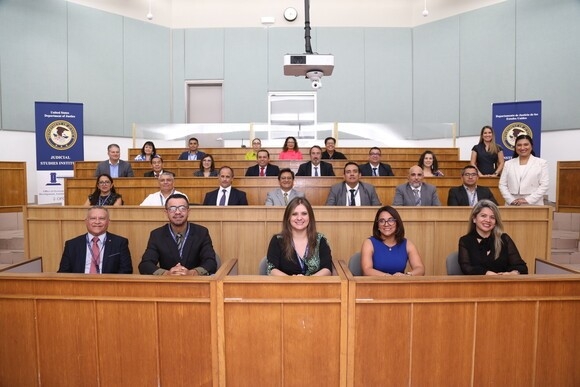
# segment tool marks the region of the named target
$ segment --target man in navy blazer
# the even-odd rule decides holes
[[[218,178],[221,186],[217,189],[206,193],[204,200],[203,205],[225,206],[240,205],[248,205],[247,197],[245,192],[232,187],[232,183],[234,178],[234,174],[233,169],[228,166],[224,166],[220,168]]]
[[[197,138],[193,137],[188,140],[188,151],[181,153],[178,159],[179,160],[201,160],[207,155],[203,152],[198,150],[199,143]]]
[[[380,162],[381,156],[381,149],[377,147],[372,147],[369,151],[369,162],[361,165],[360,167],[361,175],[364,176],[395,176],[389,164]]]
[[[332,164],[322,161],[321,162],[322,154],[322,148],[316,145],[310,148],[310,161],[300,165],[298,170],[295,176],[335,176]]]
[[[396,187],[395,198],[394,196],[393,206],[441,206],[435,186],[423,182],[423,169],[417,165],[410,168],[408,176],[408,183],[402,184]]]
[[[120,159],[120,149],[119,145],[115,144],[110,144],[107,149],[109,158],[110,159],[103,161],[98,164],[95,173],[95,178],[103,174],[107,174],[113,178],[122,177],[134,177],[134,172],[131,167],[130,163]]]
[[[93,206],[87,212],[85,222],[88,233],[79,236],[65,242],[64,249],[58,271],[60,273],[78,273],[111,274],[117,273],[122,274],[131,274],[133,270],[131,256],[126,238],[107,232],[109,221],[109,216],[108,211],[105,207]],[[93,256],[92,250],[93,238],[98,238],[97,247],[99,252],[98,256]]]
[[[139,273],[144,274],[186,276],[208,275],[215,273],[217,269],[216,255],[212,245],[212,241],[207,228],[193,223],[188,222],[189,206],[187,197],[182,194],[174,194],[169,197],[165,204],[165,211],[168,217],[169,223],[152,231],[149,238],[145,252],[139,265]]]
[[[263,167],[263,176],[278,176],[280,170],[278,166],[270,164],[270,155],[268,150],[264,149],[260,149],[257,153],[257,164],[248,168],[244,176],[261,176],[260,171]]]
[[[448,206],[474,206],[479,200],[486,199],[490,200],[497,205],[498,204],[490,189],[487,187],[477,185],[478,177],[478,171],[476,167],[472,165],[468,165],[463,168],[462,169],[461,173],[463,184],[462,186],[454,187],[450,188],[447,203]]]

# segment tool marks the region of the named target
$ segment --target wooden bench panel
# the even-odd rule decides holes
[[[571,212],[576,213],[580,212],[580,186],[578,183],[580,180],[580,161],[558,161],[557,166],[556,210],[559,212]]]

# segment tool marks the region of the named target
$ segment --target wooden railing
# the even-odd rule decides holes
[[[149,194],[159,190],[159,185],[156,179],[141,177],[137,178],[122,178],[114,179],[114,184],[117,192],[122,195],[126,205],[139,205]],[[250,205],[263,205],[268,192],[280,186],[276,177],[234,177],[233,186],[245,192]],[[313,205],[325,205],[331,185],[345,181],[340,177],[296,177],[294,188],[303,192]],[[217,178],[177,177],[175,181],[175,188],[186,194],[192,204],[201,204],[207,192],[217,189],[219,184]],[[65,178],[65,205],[82,205],[95,188],[95,178]],[[378,196],[383,204],[392,204],[397,186],[408,182],[406,177],[362,177],[361,181],[372,184],[375,188]],[[442,205],[446,205],[449,189],[461,185],[460,178],[446,177],[439,177],[425,178],[426,182],[435,185]],[[480,178],[479,184],[490,188],[499,204],[504,202],[497,186],[498,178]]]
[[[556,200],[556,211],[561,212],[580,212],[580,161],[558,161],[557,166],[557,177]]]
[[[208,228],[216,251],[223,260],[238,258],[239,274],[257,274],[260,259],[265,256],[271,236],[280,231],[284,208],[259,206],[218,207],[213,206],[191,206],[189,220]],[[406,235],[418,248],[428,275],[446,275],[445,257],[451,252],[457,250],[459,238],[466,233],[471,207],[399,207],[398,210],[404,222]],[[25,257],[43,256],[43,269],[47,272],[55,272],[58,268],[65,241],[87,232],[84,219],[87,209],[83,207],[61,206],[28,206],[25,214]],[[360,250],[363,241],[372,234],[372,224],[377,208],[373,207],[322,207],[314,207],[318,231],[326,235],[334,258],[348,261],[351,255]],[[551,247],[552,209],[546,205],[525,207],[502,207],[501,212],[505,230],[514,240],[522,257],[527,262],[529,270],[533,271],[535,257],[549,259]],[[161,207],[123,207],[109,207],[111,222],[108,231],[128,238],[135,272],[147,245],[150,231],[167,223],[167,217]]]

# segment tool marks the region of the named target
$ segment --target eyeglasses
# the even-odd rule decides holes
[[[105,222],[107,219],[107,217],[89,217],[88,220],[90,223],[101,222]]]
[[[381,154],[382,153],[372,152],[368,154],[371,156],[380,156]]]
[[[280,180],[293,180],[293,178],[291,177],[280,177]]]
[[[257,145],[261,145],[261,142],[254,142],[251,144]]]
[[[464,173],[463,176],[470,177],[477,177],[477,173]]]
[[[170,213],[174,213],[178,211],[181,212],[185,212],[187,211],[189,207],[184,205],[180,205],[182,206],[171,206],[167,208],[167,211]]]
[[[384,226],[385,224],[392,225],[396,224],[396,220],[393,218],[384,219],[382,218],[377,221],[377,222],[380,226]]]
[[[111,184],[111,181],[99,181],[98,184],[101,185],[107,185]]]

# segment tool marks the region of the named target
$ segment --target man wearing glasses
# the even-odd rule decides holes
[[[304,193],[293,188],[295,176],[294,172],[288,168],[283,168],[278,175],[279,184],[280,188],[271,191],[267,193],[267,197],[265,203],[266,206],[286,206],[293,198],[298,197],[304,197]]]
[[[245,156],[245,160],[257,160],[258,151],[261,149],[261,140],[258,138],[254,138],[252,141],[252,150],[246,153]]]
[[[380,148],[376,147],[372,147],[369,151],[369,162],[361,165],[360,170],[362,176],[395,176],[389,164],[381,162],[381,152]]]
[[[472,165],[468,165],[463,168],[462,169],[461,173],[463,185],[456,187],[450,188],[447,203],[448,206],[469,206],[473,207],[477,202],[483,199],[487,199],[490,200],[497,205],[498,204],[491,190],[487,187],[477,185],[478,179],[478,171],[476,167]]]
[[[217,269],[216,256],[208,229],[202,226],[188,222],[189,206],[187,197],[182,194],[173,194],[166,200],[165,209],[169,223],[152,231],[150,235],[146,250],[139,265],[139,273],[144,274],[184,276],[193,276],[214,274]]]

